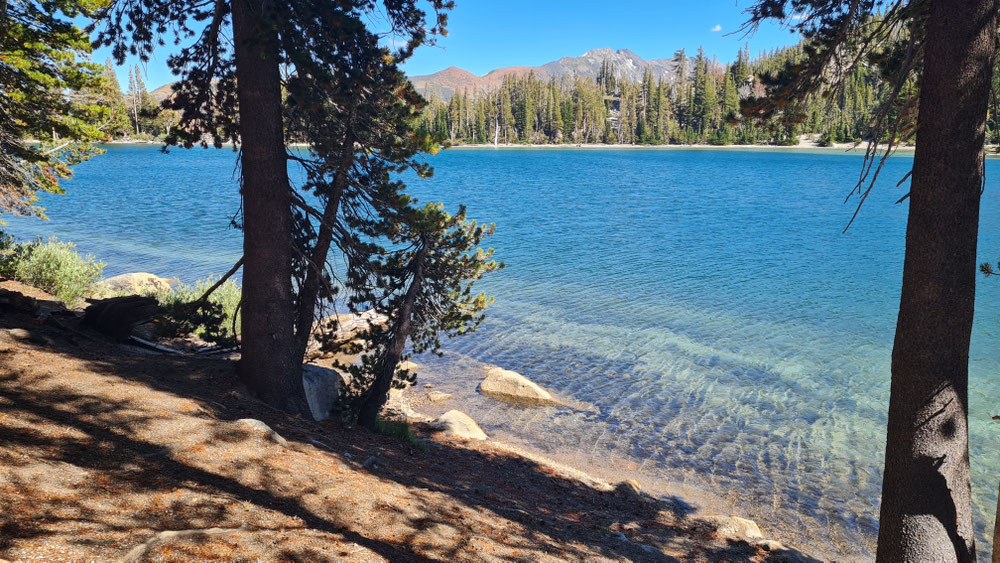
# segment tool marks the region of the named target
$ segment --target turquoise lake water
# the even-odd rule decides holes
[[[676,482],[718,495],[772,529],[785,530],[800,544],[814,544],[841,558],[870,557],[877,519],[891,350],[903,260],[906,206],[893,204],[907,189],[894,186],[910,167],[910,156],[891,158],[880,183],[853,226],[842,234],[856,204],[843,199],[856,180],[862,158],[856,154],[759,150],[452,149],[430,159],[436,175],[410,187],[418,199],[467,204],[470,216],[498,224],[491,244],[508,267],[481,285],[497,298],[487,320],[476,334],[447,342],[444,359],[417,359],[435,373],[435,386],[480,361],[515,370],[558,393],[594,407],[586,410],[518,409],[471,397],[469,409],[489,433],[516,437],[548,453],[585,452],[591,463],[614,458],[648,478]],[[105,154],[79,166],[66,195],[42,198],[51,221],[9,219],[7,230],[20,237],[56,235],[107,262],[106,275],[144,270],[187,281],[224,272],[240,257],[240,236],[227,225],[240,204],[234,178],[235,154],[228,150],[174,150],[162,155],[156,147],[114,146]],[[1000,422],[994,422],[1000,389],[1000,281],[979,278],[970,364],[970,429],[977,540],[981,557],[989,550],[1000,468]],[[983,199],[979,261],[996,261],[1000,255],[1000,161],[990,160]]]

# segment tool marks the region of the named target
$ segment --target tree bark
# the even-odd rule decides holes
[[[402,356],[409,335],[413,308],[423,280],[423,263],[427,250],[426,245],[418,251],[413,260],[413,278],[396,316],[390,341],[375,380],[361,406],[358,423],[362,426],[375,431],[377,416],[387,401],[397,366]]]
[[[917,140],[910,194],[902,290],[891,365],[891,390],[877,557],[879,561],[975,561],[968,448],[968,358],[974,306],[978,225],[984,153],[986,110],[996,51],[997,0],[931,0],[927,24],[924,65],[919,102]]]
[[[301,357],[295,357],[292,263],[293,259],[291,198],[282,123],[279,62],[270,49],[276,49],[277,38],[274,30],[266,25],[266,0],[232,0],[232,12],[241,144],[244,250],[240,377],[252,392],[269,404],[292,414],[308,414],[301,377]]]

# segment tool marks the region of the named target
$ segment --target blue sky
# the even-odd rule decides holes
[[[752,0],[602,0],[456,0],[456,7],[449,15],[448,36],[438,39],[438,46],[422,47],[404,68],[409,75],[429,74],[454,65],[479,75],[499,67],[519,65],[535,66],[566,56],[578,56],[590,49],[606,47],[632,50],[645,59],[668,58],[680,47],[692,54],[702,45],[708,55],[717,55],[721,62],[732,61],[743,43],[749,43],[752,54],[793,43],[797,40],[790,32],[775,25],[763,25],[755,35],[745,39],[737,30],[746,18],[744,10],[752,4]],[[165,64],[171,48],[165,47],[158,50],[151,61],[143,66],[145,82],[149,91],[173,80]],[[94,52],[94,61],[103,62],[110,54],[106,48]],[[124,66],[118,68],[118,79],[127,86],[128,69]],[[125,64],[134,65],[139,61],[132,59]]]
[[[457,0],[456,8],[449,17],[449,35],[438,42],[438,46],[422,48],[407,65],[406,70],[411,75],[428,74],[453,65],[481,75],[497,67],[520,65],[536,66],[566,56],[578,56],[593,48],[630,49],[645,59],[668,58],[680,47],[692,54],[702,45],[708,55],[717,55],[722,62],[733,60],[739,48],[748,41],[752,53],[794,43],[796,39],[789,31],[773,25],[764,26],[752,37],[743,39],[738,30],[747,17],[743,11],[753,3],[748,0],[698,0],[694,1],[664,0],[560,0]]]

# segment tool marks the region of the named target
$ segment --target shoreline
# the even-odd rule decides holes
[[[587,143],[535,144],[502,143],[498,144],[456,144],[449,146],[447,150],[456,149],[601,149],[615,150],[619,149],[636,150],[771,150],[779,151],[794,150],[813,150],[854,152],[863,153],[864,144],[856,146],[852,143],[840,143],[830,146],[822,146],[810,143],[800,143],[796,145],[736,144],[722,145],[698,144],[691,145],[669,144],[619,144]],[[912,152],[915,147],[907,146],[896,149],[903,152]]]
[[[863,152],[864,145],[855,145],[851,143],[840,143],[830,146],[822,146],[811,143],[801,143],[796,145],[738,144],[721,145],[699,144],[690,145],[672,144],[615,144],[593,143],[559,143],[529,144],[525,143],[475,144],[460,143],[447,146],[442,150],[463,149],[571,149],[616,150],[620,149],[637,150],[746,150],[813,150],[855,152]],[[120,140],[98,142],[97,145],[136,146],[163,145],[162,141]],[[309,143],[286,143],[288,148],[309,148]],[[898,147],[896,151],[909,152],[915,150],[913,146]],[[232,142],[225,142],[222,147],[233,147]]]
[[[442,361],[444,366],[462,372],[460,378],[428,366],[421,357],[417,369],[422,376],[417,386],[411,387],[397,396],[398,405],[404,406],[400,413],[411,424],[425,424],[449,410],[458,409],[489,429],[489,438],[485,443],[532,461],[574,476],[582,481],[596,483],[611,491],[617,482],[634,481],[641,485],[641,490],[668,504],[681,503],[695,518],[709,518],[722,515],[747,519],[759,526],[767,539],[820,557],[865,556],[861,553],[851,553],[846,543],[810,542],[804,528],[794,527],[767,514],[766,507],[739,501],[738,489],[715,485],[683,469],[667,473],[644,469],[644,463],[618,451],[599,449],[555,447],[545,441],[545,434],[519,433],[516,429],[503,424],[505,417],[485,417],[470,396],[499,409],[511,408],[498,399],[486,396],[479,391],[480,369],[496,367],[469,356],[451,352]],[[527,407],[532,417],[548,419],[550,423],[569,413],[599,413],[599,405],[580,402],[571,396],[553,392],[559,405],[553,407]],[[448,398],[440,402],[427,399],[429,389],[450,391]],[[806,514],[797,514],[800,520],[809,519]],[[167,278],[155,278],[167,282]]]
[[[450,351],[439,360],[420,356],[410,359],[417,364],[418,384],[407,389],[389,403],[412,423],[425,423],[455,408],[470,417],[486,431],[489,444],[509,449],[524,457],[571,469],[599,482],[612,483],[632,480],[641,484],[642,490],[662,500],[676,499],[689,506],[694,517],[726,514],[751,520],[759,526],[765,538],[772,538],[794,549],[823,560],[864,560],[874,555],[873,538],[863,538],[859,544],[845,536],[818,538],[810,531],[820,522],[806,513],[792,509],[784,512],[758,499],[750,499],[742,495],[743,490],[715,480],[710,476],[691,469],[655,467],[610,446],[593,449],[565,447],[548,439],[549,433],[564,427],[565,419],[579,416],[590,407],[595,410],[599,407],[582,403],[572,397],[549,390],[562,404],[558,406],[537,406],[514,405],[485,395],[479,391],[480,371],[494,366],[480,360]],[[541,432],[526,430],[507,418],[508,412],[518,412],[537,422],[543,419]],[[429,392],[445,392],[451,397],[441,401],[428,400]],[[597,424],[584,420],[581,424]],[[613,441],[612,430],[607,437]]]
[[[866,147],[864,143],[856,145],[852,143],[839,143],[829,146],[822,146],[814,143],[806,142],[795,145],[778,145],[756,144],[739,145],[735,144],[723,145],[698,144],[690,145],[662,144],[658,145],[642,144],[605,144],[601,143],[559,144],[519,144],[515,143],[497,144],[455,144],[441,150],[480,150],[493,149],[497,150],[526,149],[569,150],[574,149],[601,150],[657,150],[661,151],[680,150],[710,151],[715,150],[733,151],[788,152],[804,152],[817,153],[836,152],[852,155],[864,155]],[[98,146],[164,146],[160,141],[114,140],[94,143]],[[1000,145],[985,145],[985,158],[1000,158]],[[915,145],[899,146],[893,151],[910,156],[915,150]],[[308,143],[287,143],[286,148],[309,148]],[[230,148],[234,145],[230,142],[225,142],[222,147]]]
[[[826,146],[818,144],[816,135],[801,135],[795,145],[781,145],[757,143],[751,144],[735,144],[715,145],[706,143],[690,144],[622,144],[588,143],[457,143],[449,146],[448,148],[484,149],[488,148],[501,149],[525,148],[536,149],[620,149],[636,150],[640,149],[661,150],[742,150],[765,151],[837,151],[855,154],[864,154],[867,148],[867,142],[834,143]],[[912,153],[915,149],[915,145],[905,145],[894,148],[896,152]],[[987,152],[997,150],[997,146],[985,145]],[[884,146],[879,146],[879,151],[884,152]]]

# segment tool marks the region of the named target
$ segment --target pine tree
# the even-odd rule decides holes
[[[523,112],[524,116],[523,131],[523,140],[529,143],[533,142],[536,127],[537,115],[537,105],[535,88],[534,87],[536,82],[533,70],[525,80],[523,100]]]
[[[95,16],[98,6],[86,1],[36,2],[29,0],[7,0],[0,3],[0,147],[0,213],[35,216],[44,216],[43,209],[36,205],[38,192],[61,193],[60,181],[71,176],[71,167],[99,152],[90,142],[103,137],[98,125],[109,117],[109,112],[92,93],[111,88],[100,66],[85,61],[91,47],[87,34],[73,23],[74,18]],[[26,142],[33,139],[42,144]]]
[[[501,90],[499,115],[500,117],[500,127],[502,136],[505,144],[510,142],[516,138],[515,123],[511,91],[506,82]]]
[[[666,142],[669,138],[668,122],[669,110],[669,97],[662,78],[658,81],[656,93],[656,120],[655,131],[656,141],[661,143]]]
[[[551,138],[553,142],[561,142],[564,132],[564,125],[562,117],[562,113],[560,95],[554,79],[550,83],[550,92],[552,108],[552,117]]]
[[[715,74],[709,68],[707,60],[705,63],[704,79],[703,112],[701,131],[706,132],[715,131],[719,123],[719,114],[720,110],[716,87]]]
[[[403,251],[373,256],[374,265],[367,270],[392,273],[390,282],[401,288],[374,309],[392,321],[386,325],[371,327],[365,338],[374,345],[362,358],[362,365],[351,369],[355,381],[362,381],[358,417],[358,423],[374,431],[378,414],[387,401],[392,385],[412,382],[412,374],[398,373],[397,367],[403,358],[407,342],[411,343],[413,353],[439,352],[442,335],[457,336],[474,330],[483,319],[483,311],[493,301],[483,293],[471,294],[471,283],[504,266],[491,260],[493,249],[484,251],[478,248],[484,237],[493,234],[493,225],[479,225],[467,219],[464,207],[454,216],[445,212],[442,204],[428,204],[422,208],[407,210],[408,216],[401,224],[405,227],[387,234]]]
[[[82,95],[92,100],[94,104],[104,108],[102,119],[98,126],[105,134],[105,138],[116,138],[127,136],[132,129],[130,113],[126,100],[121,91],[119,82],[112,62],[109,58],[105,63],[102,72],[102,80],[97,84],[82,89]]]
[[[481,143],[487,143],[489,136],[487,128],[488,119],[487,116],[487,101],[485,97],[481,98],[477,96],[475,107],[475,133],[476,142]]]
[[[138,116],[139,106],[139,96],[134,73],[134,68],[129,68],[129,78],[128,89],[126,93],[126,98],[128,102],[130,116],[134,130],[137,135],[139,134],[139,120]]]
[[[431,140],[412,129],[423,101],[398,68],[418,47],[443,28],[451,2],[432,0],[434,23],[412,3],[314,0],[286,3],[245,0],[146,2],[114,1],[105,13],[97,44],[110,47],[120,63],[130,51],[147,61],[156,42],[149,39],[168,29],[179,43],[192,42],[167,61],[179,78],[168,105],[182,116],[165,141],[187,147],[231,141],[239,147],[244,245],[240,377],[259,398],[292,414],[308,414],[300,369],[320,297],[330,297],[329,252],[331,246],[360,255],[381,250],[359,239],[385,222],[400,218],[407,201],[391,172],[407,168],[426,176],[427,165],[413,159],[419,151],[432,149]],[[379,44],[380,35],[369,29],[367,19],[375,8],[406,42],[391,52]],[[309,153],[286,151],[285,136],[287,129],[309,141]],[[304,170],[303,194],[290,188],[289,159]],[[295,72],[283,77],[282,64],[294,60]]]
[[[688,93],[689,87],[689,63],[684,49],[680,49],[675,52],[673,59],[677,70],[676,83],[673,90],[675,97],[675,107],[678,107],[677,116],[678,122],[681,127],[686,127],[688,122],[688,116],[687,112],[689,105]]]

